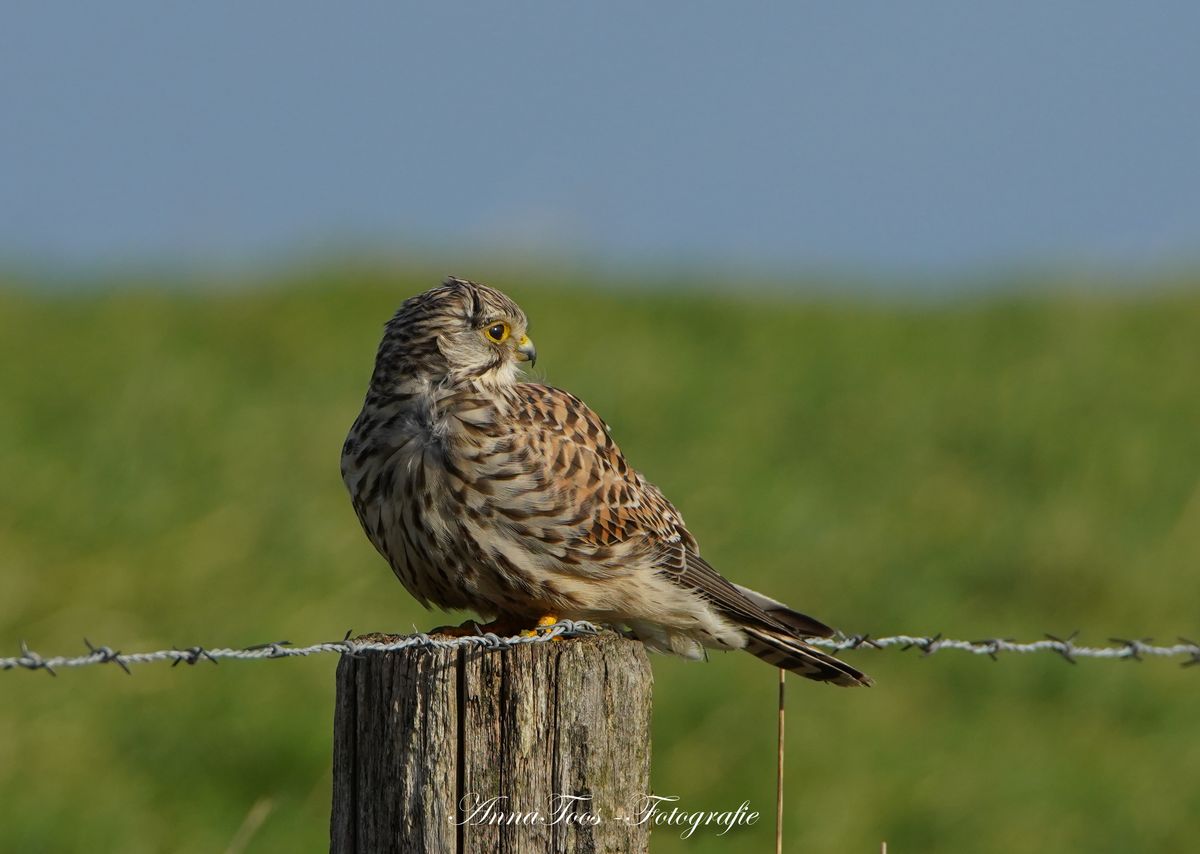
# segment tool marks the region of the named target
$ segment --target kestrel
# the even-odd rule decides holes
[[[523,310],[507,296],[487,286],[451,277],[440,286],[406,300],[386,326],[363,408],[344,443],[340,467],[362,527],[408,591],[427,608],[468,609],[494,620],[490,628],[546,625],[562,618],[625,626],[650,648],[693,658],[703,657],[705,648],[746,650],[769,663],[811,679],[847,686],[872,684],[866,675],[802,640],[833,635],[832,628],[759,593],[728,581],[700,556],[697,542],[665,495],[628,464],[603,421],[585,403],[564,390],[517,379],[520,364],[537,358]]]

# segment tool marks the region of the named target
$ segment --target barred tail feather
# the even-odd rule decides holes
[[[747,638],[746,650],[771,665],[782,668],[812,680],[832,683],[844,687],[869,686],[874,683],[869,677],[846,663],[792,636],[779,632],[753,627],[743,627]]]

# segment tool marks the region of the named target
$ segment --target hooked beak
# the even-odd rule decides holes
[[[537,353],[534,345],[527,335],[523,335],[519,341],[515,353],[519,361],[526,361],[530,362],[531,366],[536,364]]]

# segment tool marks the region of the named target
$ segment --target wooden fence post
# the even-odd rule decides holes
[[[642,644],[608,633],[493,650],[475,648],[413,649],[342,658],[337,669],[331,833],[331,851],[340,854],[395,851],[417,854],[490,854],[497,851],[641,854],[648,849],[649,824],[638,823],[638,802],[649,793],[650,722],[652,674]]]

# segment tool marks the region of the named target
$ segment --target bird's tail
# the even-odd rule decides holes
[[[743,626],[748,641],[745,648],[749,652],[772,665],[813,680],[831,683],[847,687],[873,685],[871,678],[844,662],[788,634],[766,628]]]

